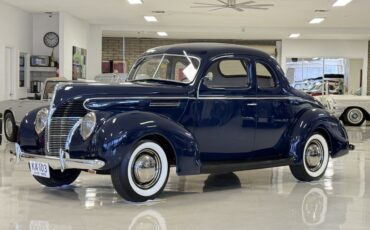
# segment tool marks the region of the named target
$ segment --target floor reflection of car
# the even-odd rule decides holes
[[[304,229],[312,227],[319,227],[323,229],[338,229],[346,220],[347,207],[351,199],[327,193],[321,184],[295,183],[281,183],[282,190],[278,188],[277,184],[273,184],[259,188],[257,184],[251,185],[245,184],[241,185],[241,181],[248,180],[248,178],[229,173],[227,174],[211,174],[205,178],[204,182],[190,179],[191,183],[196,182],[201,188],[202,184],[204,190],[187,197],[187,191],[183,192],[171,199],[167,199],[161,202],[151,201],[142,204],[124,203],[114,192],[113,187],[93,187],[71,186],[58,190],[59,195],[74,200],[80,200],[83,210],[73,205],[77,203],[67,201],[65,208],[55,209],[54,213],[34,212],[29,206],[19,206],[12,209],[16,212],[15,217],[22,215],[33,221],[46,220],[42,222],[33,222],[33,224],[47,224],[52,229],[63,226],[75,229],[78,225],[78,218],[86,218],[90,220],[84,223],[86,228],[95,228],[100,224],[101,218],[90,218],[101,211],[105,211],[109,208],[116,211],[110,212],[109,219],[129,229],[182,229],[192,223],[196,223],[198,229],[214,229],[221,226],[225,229],[237,229],[238,222],[233,223],[233,219],[245,220],[245,228],[255,229],[266,225],[266,217],[275,219],[274,225],[275,229],[289,229],[293,227],[297,229]],[[40,200],[46,200],[50,201],[38,204],[38,209],[43,209],[47,206],[53,205],[58,199],[54,189],[44,188],[42,193],[38,193],[34,189],[20,191],[18,196]],[[264,218],[249,217],[249,212],[264,214]],[[71,216],[71,209],[80,210],[78,215]],[[262,176],[271,179],[270,174],[265,171]],[[54,219],[55,215],[69,217],[62,219]],[[230,210],[239,210],[243,211],[237,211],[230,217]],[[225,185],[223,184],[227,178],[232,180]],[[21,222],[19,229],[23,229],[25,223]],[[220,187],[231,188],[226,190],[220,190]],[[32,193],[37,193],[37,197]]]

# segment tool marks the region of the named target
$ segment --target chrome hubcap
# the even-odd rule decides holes
[[[312,140],[309,144],[306,149],[305,156],[306,165],[310,171],[314,172],[321,168],[324,158],[324,149],[320,141],[316,140]]]
[[[153,186],[157,181],[160,175],[161,169],[161,165],[160,160],[158,154],[154,151],[150,149],[144,149],[139,153],[134,161],[133,167],[132,169],[133,171],[134,181],[137,186],[143,189],[147,189]]]
[[[361,110],[357,109],[351,109],[348,114],[348,119],[353,123],[360,123],[363,119],[363,114]]]
[[[11,137],[13,133],[13,124],[10,118],[8,118],[5,123],[5,131],[8,137]]]

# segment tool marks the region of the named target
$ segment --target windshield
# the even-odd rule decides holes
[[[137,62],[130,72],[128,80],[131,81],[146,81],[151,80],[170,81],[184,83],[189,83],[193,81],[195,77],[199,67],[199,61],[197,58],[188,56],[185,51],[183,55],[169,55],[171,54],[156,55],[144,57]]]

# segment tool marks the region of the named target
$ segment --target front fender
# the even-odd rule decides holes
[[[44,135],[45,131],[44,131],[38,135],[35,130],[35,122],[36,116],[38,111],[43,108],[47,108],[47,106],[45,106],[33,110],[27,113],[21,122],[21,123],[19,127],[17,139],[17,143],[19,144],[23,151],[30,153],[37,154],[43,154],[44,152],[44,148],[45,142]]]
[[[181,125],[166,117],[149,112],[135,111],[115,115],[107,120],[101,125],[92,139],[92,145],[98,155],[106,161],[105,169],[108,170],[117,166],[122,160],[124,154],[128,154],[132,151],[135,144],[140,140],[150,135],[159,135],[167,140],[175,151],[177,172],[180,175],[198,174],[200,172],[199,157],[199,153],[196,141],[191,132],[190,132]]]
[[[304,149],[305,144],[309,137],[315,132],[319,132],[325,136],[328,142],[331,157],[338,157],[347,153],[348,153],[349,147],[348,137],[346,132],[343,126],[338,119],[331,115],[326,111],[322,109],[315,108],[305,111],[300,117],[295,124],[296,124],[292,130],[290,137],[290,155],[293,156],[295,165],[302,163],[302,157]]]

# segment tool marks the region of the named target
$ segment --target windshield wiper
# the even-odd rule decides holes
[[[133,82],[148,81],[164,81],[166,80],[158,79],[148,78],[146,79],[139,79],[129,80],[129,82]]]
[[[158,82],[165,83],[180,84],[187,84],[183,82],[181,82],[170,80],[161,79],[153,78],[148,78],[146,79],[137,79],[127,81],[129,82],[147,82],[145,81],[152,82]]]

